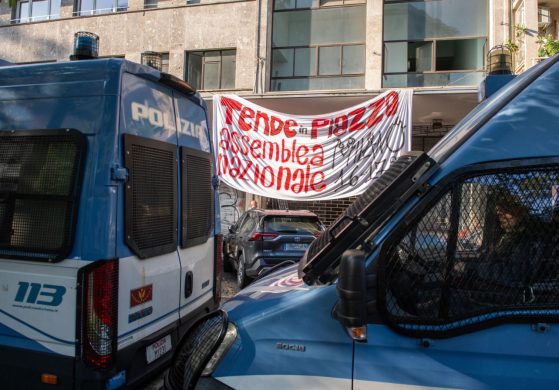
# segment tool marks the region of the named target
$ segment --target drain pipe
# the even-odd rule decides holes
[[[261,16],[262,0],[258,0],[257,24],[256,31],[256,49],[255,47],[256,74],[254,88],[254,93],[257,94],[259,93],[260,77],[261,72],[260,70],[261,66],[260,55],[260,38],[261,20]]]

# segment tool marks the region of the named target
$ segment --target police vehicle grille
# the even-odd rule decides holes
[[[14,258],[55,261],[64,259],[71,249],[73,238],[73,228],[77,213],[85,147],[84,137],[78,131],[54,130],[42,130],[40,131],[6,132],[0,133],[0,256]]]

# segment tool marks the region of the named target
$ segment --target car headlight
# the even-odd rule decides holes
[[[237,338],[237,329],[233,323],[229,322],[226,333],[223,340],[215,352],[210,359],[202,372],[202,376],[207,376],[211,374],[214,370],[223,357]]]

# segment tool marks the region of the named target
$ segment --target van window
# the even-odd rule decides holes
[[[183,248],[201,244],[206,242],[208,238],[212,233],[214,217],[214,192],[212,184],[212,171],[211,154],[193,149],[181,147],[182,165],[182,236],[181,240]]]
[[[177,237],[177,164],[176,145],[128,134],[124,134],[125,165],[129,173],[129,177],[125,192],[125,231],[126,243],[138,257],[142,259],[176,251]]]
[[[54,261],[62,260],[69,254],[73,241],[75,224],[79,203],[79,192],[86,146],[84,136],[77,131],[55,130],[42,130],[11,133],[5,132],[0,133],[0,256],[9,258]]]
[[[380,284],[381,307],[390,322],[404,331],[440,335],[455,333],[494,322],[537,316],[546,317],[551,313],[559,318],[559,225],[557,216],[556,191],[559,175],[559,168],[534,168],[465,177],[449,188],[423,216],[400,236],[382,258]]]

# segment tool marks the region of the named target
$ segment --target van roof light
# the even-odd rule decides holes
[[[73,53],[70,57],[70,60],[77,60],[94,59],[98,57],[99,40],[99,36],[90,32],[80,31],[75,33],[74,38],[74,42]]]

